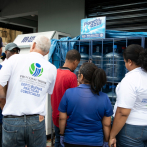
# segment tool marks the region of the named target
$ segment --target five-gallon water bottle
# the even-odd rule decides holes
[[[122,54],[118,53],[116,52],[118,52],[117,47],[117,45],[114,45],[114,52],[111,52],[105,55],[104,58],[104,69],[106,73],[107,77],[107,81],[112,82],[117,82],[121,81],[121,80],[124,76],[124,65],[123,58]]]
[[[87,53],[87,48],[85,46],[81,46],[80,51],[81,59],[79,65],[80,67],[83,63],[88,62],[89,58],[89,55]]]
[[[74,72],[77,76],[78,74],[78,72],[80,67],[83,63],[88,62],[89,58],[89,55],[85,52],[87,52],[87,48],[85,46],[81,46],[80,48],[80,52],[81,58],[80,62]]]
[[[110,92],[106,93],[110,100],[112,105],[114,106],[116,101],[116,95],[115,90],[116,86],[114,85],[110,85],[109,83],[109,86]]]
[[[99,46],[96,46],[96,51],[97,52],[93,53],[92,58],[93,63],[98,67],[101,68],[102,60],[102,53],[101,55]]]
[[[125,63],[123,64],[124,65],[124,67],[123,66],[124,70],[123,70],[124,73],[123,74],[125,75],[127,72],[130,72],[128,71],[125,66]],[[122,57],[123,57],[123,53],[126,48],[125,46],[122,46]],[[123,62],[124,62],[124,61]]]

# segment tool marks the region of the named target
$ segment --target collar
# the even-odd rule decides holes
[[[59,69],[65,70],[69,70],[72,71],[67,67],[59,67]]]
[[[81,88],[85,88],[90,89],[91,88],[90,84],[81,84],[77,87]]]
[[[142,69],[143,68],[140,67],[136,68],[130,71],[125,75],[127,75],[131,74],[135,72],[142,71]]]
[[[36,52],[31,52],[28,54],[35,56],[41,57],[43,58],[45,57],[41,54]]]

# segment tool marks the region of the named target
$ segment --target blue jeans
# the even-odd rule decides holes
[[[13,118],[3,118],[2,133],[3,133],[2,138],[2,147],[25,147],[26,144],[27,146],[28,147],[46,147],[46,137],[45,124],[45,120],[44,120],[40,122],[39,120],[39,116],[35,115],[37,116],[28,116]]]
[[[62,147],[62,145],[60,143],[60,133],[59,135],[60,131],[59,128],[55,126],[55,147]]]
[[[117,141],[117,147],[147,147],[147,126],[141,126],[133,125],[125,124],[121,131],[119,133],[116,137]]]

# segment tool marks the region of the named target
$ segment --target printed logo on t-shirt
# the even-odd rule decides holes
[[[147,99],[142,99],[142,103],[147,103]]]
[[[42,66],[38,63],[32,63],[29,68],[29,71],[32,76],[36,77],[40,77],[43,73],[43,68],[40,67]]]

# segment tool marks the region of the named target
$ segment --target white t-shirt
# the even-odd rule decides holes
[[[0,63],[2,66],[2,67],[7,63],[8,59],[6,57],[4,61]]]
[[[114,108],[114,114],[115,112],[117,107],[131,109],[131,111],[126,122],[127,124],[136,125],[147,125],[147,73],[144,71],[143,71],[140,67],[133,70],[126,74],[124,78],[122,79],[121,83],[119,83],[116,89],[117,100],[115,105]]]
[[[32,52],[28,54],[24,54],[14,55],[9,58],[7,62],[2,68],[2,70],[0,70],[0,84],[4,87],[7,83],[9,80],[6,98],[6,103],[3,110],[3,114],[4,116],[11,115],[19,116],[24,115],[38,114],[46,116],[45,115],[45,111],[46,93],[51,94],[52,94],[56,78],[57,70],[55,66],[46,60],[45,59],[41,54],[34,52]]]

